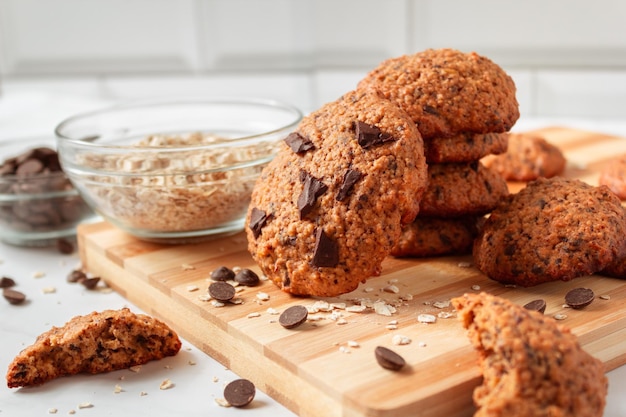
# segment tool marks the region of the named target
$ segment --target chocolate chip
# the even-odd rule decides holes
[[[74,251],[74,247],[73,243],[66,239],[58,239],[56,242],[56,246],[59,253],[64,254],[72,254]]]
[[[378,363],[381,367],[394,371],[398,371],[404,367],[406,363],[403,357],[391,350],[382,346],[375,347],[375,356]]]
[[[364,149],[387,142],[393,141],[396,139],[388,134],[382,132],[378,127],[371,125],[365,123],[357,120],[356,125],[356,130],[357,140],[360,146]]]
[[[67,282],[74,283],[79,283],[87,279],[87,276],[83,271],[79,270],[73,270],[68,274],[67,279],[66,277]]]
[[[311,212],[318,198],[326,192],[328,188],[323,182],[307,173],[304,178],[303,190],[299,197],[298,196],[297,204],[300,214],[300,219],[302,219]]]
[[[253,271],[249,269],[245,268],[239,271],[234,277],[235,281],[242,285],[249,286],[254,286],[258,285],[260,281],[258,275]]]
[[[337,242],[326,235],[321,226],[316,233],[316,238],[312,264],[317,267],[335,267],[339,262],[339,250]]]
[[[233,407],[243,407],[251,403],[255,396],[255,387],[253,383],[246,379],[236,379],[225,386],[223,395],[225,400]]]
[[[423,111],[432,115],[439,116],[439,112],[435,107],[428,105],[424,105],[423,107]]]
[[[343,181],[338,192],[336,196],[336,201],[342,201],[351,194],[354,186],[362,177],[363,175],[362,173],[356,170],[352,169],[348,169],[344,175]]]
[[[208,290],[210,296],[214,299],[218,301],[227,301],[231,300],[234,296],[236,291],[233,286],[225,282],[218,281],[210,284]]]
[[[287,329],[290,329],[298,327],[306,321],[308,316],[308,312],[307,308],[301,305],[297,305],[287,308],[279,317],[279,321],[280,325]]]
[[[585,288],[576,288],[569,291],[565,296],[565,300],[567,304],[572,308],[576,309],[580,309],[585,307],[589,305],[593,301],[595,297],[594,293],[591,289]]]
[[[16,305],[20,304],[24,302],[26,298],[25,294],[22,293],[18,291],[8,288],[4,288],[3,291],[3,295],[6,300],[11,304]]]
[[[285,143],[291,148],[294,153],[300,154],[305,152],[309,150],[315,149],[314,143],[307,138],[296,132],[292,132],[284,139]]]
[[[544,313],[546,308],[546,304],[545,300],[541,299],[538,299],[531,301],[523,306],[525,309],[533,311],[537,311],[543,314]]]
[[[0,279],[0,288],[7,288],[15,286],[16,283],[15,282],[12,278],[4,276],[1,278]]]
[[[95,289],[97,287],[99,280],[100,282],[100,277],[93,277],[91,278],[86,278],[80,281],[80,283],[88,289],[91,290]]]
[[[28,159],[19,165],[16,170],[15,175],[22,176],[31,176],[43,172],[44,166],[42,162],[36,159]]]
[[[269,218],[268,214],[264,211],[254,207],[251,211],[250,218],[250,222],[249,226],[252,232],[255,239],[259,237],[261,233],[262,229],[266,224]]]
[[[232,270],[225,266],[220,266],[220,267],[211,272],[210,277],[212,280],[217,281],[224,281],[233,280],[235,276],[235,274]]]

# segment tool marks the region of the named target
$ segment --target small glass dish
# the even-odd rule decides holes
[[[67,176],[60,169],[55,149],[55,138],[51,135],[47,137],[29,137],[16,140],[0,141],[0,241],[17,246],[52,246],[60,239],[70,239],[75,236],[77,224],[96,218],[93,211],[87,206],[77,190],[71,183]],[[37,166],[36,155],[45,154],[51,166]],[[19,164],[22,168],[16,171]]]
[[[56,131],[60,160],[64,170],[90,206],[110,223],[141,239],[164,243],[184,243],[197,241],[242,230],[253,187],[262,170],[275,155],[282,140],[295,128],[302,118],[301,112],[293,106],[275,101],[259,99],[224,98],[199,99],[172,99],[131,103],[71,117],[58,125]]]

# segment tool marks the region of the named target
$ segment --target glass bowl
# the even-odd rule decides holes
[[[281,142],[300,122],[303,113],[291,105],[264,99],[214,98],[210,99],[175,99],[131,103],[71,117],[58,125],[56,129],[58,151],[63,169],[89,205],[107,221],[141,239],[166,243],[187,243],[242,230],[253,187],[262,170],[275,155]]]
[[[77,190],[60,168],[55,148],[55,138],[51,135],[47,137],[32,137],[0,142],[0,240],[6,243],[21,246],[53,246],[59,239],[72,238],[76,235],[76,227],[79,223],[96,218],[93,211],[87,206]]]

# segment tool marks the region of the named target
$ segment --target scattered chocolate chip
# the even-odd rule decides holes
[[[66,279],[68,283],[79,283],[87,279],[87,276],[83,271],[79,270],[72,270],[68,275]]]
[[[4,288],[3,291],[3,295],[6,300],[11,304],[16,305],[23,303],[25,301],[26,297],[24,293],[8,288]]]
[[[382,346],[375,347],[375,356],[377,361],[381,367],[394,371],[398,371],[404,367],[406,363],[403,357],[391,350]]]
[[[280,325],[287,329],[290,329],[298,327],[306,321],[308,316],[308,312],[307,308],[301,305],[297,305],[287,308],[279,317],[279,321]]]
[[[307,138],[296,132],[292,132],[284,139],[285,143],[292,149],[292,151],[298,154],[303,153],[309,150],[315,149],[314,143]]]
[[[91,278],[86,278],[80,281],[80,283],[88,289],[91,290],[95,289],[97,287],[99,280],[100,282],[100,277],[93,277]]]
[[[217,281],[224,281],[233,280],[235,276],[235,274],[232,270],[225,266],[220,266],[220,267],[211,272],[210,277],[212,280]]]
[[[428,105],[424,105],[423,107],[423,111],[432,115],[439,116],[439,112],[435,107]]]
[[[344,175],[343,181],[338,192],[336,196],[336,201],[342,201],[351,194],[354,186],[362,177],[363,175],[362,173],[356,170],[352,169],[348,169]]]
[[[387,142],[393,141],[396,139],[388,134],[382,132],[378,127],[371,125],[365,123],[357,120],[356,125],[356,130],[357,140],[360,146],[364,149]]]
[[[12,278],[4,276],[1,278],[0,279],[0,288],[7,288],[12,287],[16,285],[15,281]]]
[[[565,296],[566,304],[575,309],[580,309],[585,307],[589,305],[593,301],[595,297],[594,293],[591,289],[585,288],[576,288],[569,291]]]
[[[75,248],[73,243],[66,239],[58,239],[56,242],[56,246],[59,253],[64,254],[71,254],[73,253]]]
[[[312,264],[317,267],[335,267],[339,262],[339,250],[337,242],[326,235],[326,234],[320,226],[316,233],[316,238]]]
[[[262,229],[266,224],[269,219],[269,215],[264,211],[255,207],[251,209],[250,220],[249,226],[253,233],[255,239],[259,237],[261,233]]]
[[[543,314],[544,313],[546,308],[546,304],[545,300],[541,299],[538,299],[531,301],[523,306],[525,309],[533,311],[537,311]]]
[[[258,275],[253,271],[246,268],[242,268],[234,277],[235,281],[242,285],[249,286],[254,286],[258,285],[260,281]]]
[[[246,379],[236,379],[225,386],[223,395],[225,400],[233,407],[243,407],[251,403],[255,396],[255,385],[250,381]]]
[[[317,198],[324,194],[328,188],[323,182],[307,173],[304,179],[303,190],[297,201],[297,205],[300,212],[300,219],[303,219],[312,210],[315,205]]]
[[[208,290],[210,296],[214,299],[218,301],[228,301],[232,299],[235,295],[236,290],[233,286],[225,282],[218,281],[210,284]]]

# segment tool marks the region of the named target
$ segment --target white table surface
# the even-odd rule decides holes
[[[221,408],[214,400],[222,397],[224,384],[238,377],[188,342],[183,339],[183,347],[177,356],[143,365],[138,373],[124,370],[101,375],[79,375],[55,380],[38,387],[25,389],[8,389],[4,383],[0,385],[0,415],[13,417],[47,415],[55,408],[57,415],[112,416],[226,416],[269,417],[294,416],[291,412],[260,391],[251,405],[245,409]],[[38,335],[53,326],[61,326],[73,316],[86,314],[96,310],[115,309],[127,306],[137,313],[142,311],[114,292],[89,291],[79,284],[66,283],[66,275],[81,264],[77,254],[65,255],[52,248],[21,248],[0,243],[0,276],[10,276],[19,284],[14,288],[28,295],[28,301],[24,305],[14,306],[0,299],[0,370],[6,370],[10,362],[19,351],[33,342]],[[0,98],[0,140],[47,131],[62,117],[90,106],[101,104],[94,100],[43,97],[36,95],[30,97]],[[513,130],[521,130],[550,125],[564,125],[626,136],[626,121],[533,119],[522,118]],[[609,389],[605,417],[626,417],[626,396],[622,395],[626,380],[626,365],[608,373]],[[164,379],[170,379],[175,386],[166,390],[158,389]],[[41,114],[39,124],[33,122],[33,115]],[[78,408],[83,403],[93,404],[91,408]],[[123,391],[115,393],[118,384]],[[56,289],[51,293],[45,290]]]

